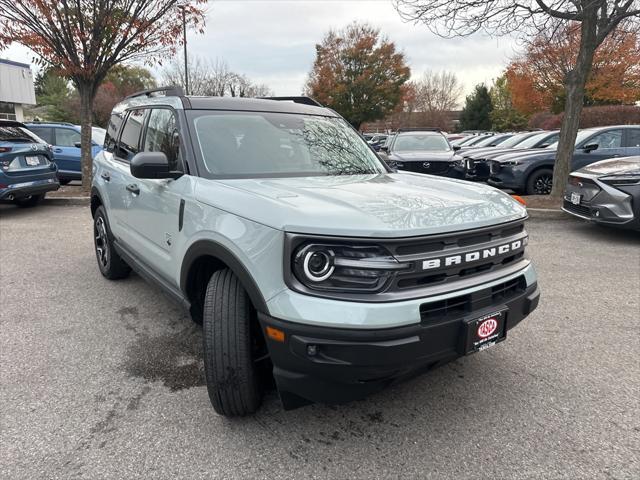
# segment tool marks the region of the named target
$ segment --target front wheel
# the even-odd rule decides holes
[[[118,254],[114,249],[113,238],[110,232],[104,207],[99,206],[94,215],[94,243],[96,256],[99,268],[103,276],[111,280],[119,279],[128,276],[131,270],[129,266]]]
[[[213,407],[218,414],[226,416],[244,416],[255,412],[261,404],[263,392],[256,364],[261,360],[255,349],[257,336],[261,335],[261,330],[251,328],[257,320],[252,317],[256,314],[247,293],[236,276],[228,268],[214,272],[208,284],[204,302],[203,323],[204,363],[208,394]]]
[[[548,195],[552,192],[553,178],[553,170],[549,169],[540,169],[532,173],[527,180],[526,191],[527,195]]]
[[[14,200],[15,204],[20,207],[31,207],[35,206],[41,202],[44,198],[46,194],[41,194],[37,195],[32,195]]]

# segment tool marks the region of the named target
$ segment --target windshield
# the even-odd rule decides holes
[[[519,148],[531,148],[538,143],[546,138],[550,141],[554,140],[554,136],[549,134],[549,132],[545,132],[530,137],[523,141],[516,146]]]
[[[378,174],[388,172],[379,159],[357,132],[340,118],[297,114],[259,112],[234,112],[190,111],[189,115],[197,138],[201,160],[209,175],[218,178],[238,178]]]
[[[102,128],[98,127],[92,127],[92,138],[93,142],[100,146],[103,146],[104,144],[106,134],[106,130]]]
[[[404,151],[450,151],[451,149],[450,145],[444,136],[437,134],[427,134],[423,135],[417,134],[410,134],[406,135],[398,135],[392,146],[392,150],[397,152]]]
[[[482,141],[478,142],[474,144],[473,145],[477,147],[482,147],[494,145],[501,145],[502,147],[502,142],[503,142],[512,137],[512,135],[504,135],[500,136],[490,136],[486,139]]]
[[[520,149],[521,143],[535,135],[529,131],[524,133],[516,134],[512,136],[504,141],[500,143],[500,147],[505,148],[509,148],[513,147],[517,145]]]
[[[473,139],[477,137],[475,137],[467,136],[460,139],[450,143],[452,143],[452,145],[461,146],[465,145],[471,141]]]
[[[595,132],[592,130],[582,130],[577,133],[577,135],[576,140],[574,144],[575,147],[587,138]],[[555,142],[545,148],[547,148],[551,150],[557,150],[558,145],[558,141]]]

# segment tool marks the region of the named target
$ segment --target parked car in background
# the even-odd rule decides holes
[[[368,142],[375,151],[379,151],[386,143],[388,136],[387,134],[377,134],[368,141]]]
[[[539,152],[541,148],[546,148],[556,143],[559,137],[559,131],[543,132],[528,132],[515,135],[497,147],[472,150],[466,151],[461,155],[464,161],[465,169],[465,178],[474,181],[486,181],[490,176],[489,167],[487,161],[498,157],[502,155],[513,153],[523,153],[528,150],[535,152]]]
[[[550,194],[552,186],[552,179],[557,147],[557,143],[536,153],[529,150],[520,153],[516,152],[499,156],[488,161],[490,170],[489,184],[496,187],[511,189],[517,192],[524,192],[528,194]],[[607,158],[640,155],[640,125],[619,125],[613,126],[589,128],[579,131],[577,137],[571,165],[571,170],[577,170],[585,166]]]
[[[26,125],[28,129],[53,146],[53,160],[56,164],[58,168],[58,177],[62,186],[73,180],[81,180],[82,177],[81,172],[80,127],[69,123],[39,122],[27,122]],[[92,157],[102,150],[106,131],[98,127],[92,127]]]
[[[52,158],[50,148],[45,141],[28,130],[24,124],[14,121],[0,120],[0,201],[11,201],[22,207],[33,206],[39,203],[45,196],[46,192],[57,190],[60,186],[56,176],[56,165],[51,162]]]
[[[456,148],[451,145],[442,133],[435,131],[405,131],[399,130],[395,137],[389,146],[385,147],[387,164],[392,168],[411,172],[445,176],[453,178],[464,178],[463,161],[454,159]]]
[[[514,133],[506,133],[500,134],[490,135],[486,136],[479,141],[466,145],[462,146],[461,149],[462,151],[471,150],[478,148],[492,148],[498,146],[507,140],[514,136]]]
[[[640,230],[640,156],[609,159],[594,163],[571,173],[564,195],[563,205],[562,209],[567,213],[602,224]]]

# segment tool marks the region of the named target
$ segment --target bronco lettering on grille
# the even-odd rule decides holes
[[[447,256],[425,260],[422,263],[422,269],[427,270],[456,265],[461,265],[495,257],[499,255],[501,256],[519,250],[527,244],[526,236],[524,239],[518,240],[505,244],[494,247],[473,251],[462,254]]]

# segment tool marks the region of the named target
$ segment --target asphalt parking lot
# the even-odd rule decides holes
[[[510,334],[507,341],[487,351],[463,359],[363,401],[337,407],[315,405],[285,413],[274,392],[269,394],[257,416],[238,420],[218,417],[210,407],[202,373],[200,328],[156,289],[136,276],[114,283],[100,277],[93,251],[90,211],[84,206],[53,206],[45,204],[32,210],[0,205],[0,374],[0,478],[456,478],[560,479],[593,478],[638,479],[640,470],[640,237],[633,233],[603,229],[575,219],[529,220],[530,253],[539,272],[542,297],[538,310]]]

